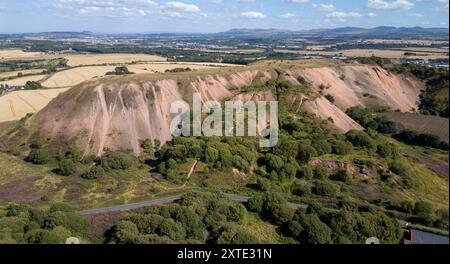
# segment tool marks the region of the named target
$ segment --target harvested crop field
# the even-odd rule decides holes
[[[21,70],[17,71],[1,72],[0,75],[0,79],[13,77],[17,77],[19,73],[22,73],[23,75],[34,74],[42,73],[45,70],[43,69],[31,69],[29,70]]]
[[[2,49],[4,50],[0,50],[0,60],[22,59],[26,59],[31,58],[37,59],[42,56],[43,56],[43,53],[37,52],[25,52],[19,49]]]
[[[44,87],[52,88],[65,87],[71,87],[94,78],[97,77],[101,77],[105,76],[107,72],[114,71],[115,66],[87,66],[85,67],[78,67],[58,72],[42,83]],[[204,69],[221,66],[226,66],[223,64],[218,64],[217,66],[214,64],[188,63],[147,63],[143,64],[134,64],[126,65],[131,72],[138,74],[142,74],[149,73],[147,74],[162,73],[168,70],[179,68],[189,68],[192,70]]]
[[[104,76],[108,72],[114,70],[115,66],[90,66],[86,67],[80,67],[62,71],[56,73],[48,79],[41,84],[45,87],[53,88],[60,87],[71,87],[83,82],[91,79],[96,77],[100,77]]]
[[[206,69],[214,67],[225,66],[229,66],[231,65],[223,64],[215,64],[189,63],[150,63],[146,64],[138,64],[128,65],[129,70],[136,73],[151,73],[164,72],[167,70],[172,70],[178,68],[190,68],[191,70]]]
[[[61,93],[67,91],[67,88],[63,88],[61,89],[35,90],[25,90],[12,92],[0,97],[0,122],[12,121],[21,119],[29,113],[36,113],[47,105],[50,101]]]
[[[94,65],[105,64],[122,64],[134,62],[139,62],[162,61],[166,61],[167,59],[163,57],[153,55],[143,54],[84,54],[78,55],[69,55],[64,57],[68,60],[68,66]]]
[[[3,84],[11,86],[22,86],[26,84],[26,82],[30,81],[34,81],[37,82],[43,79],[48,75],[35,75],[18,78],[1,82],[0,83],[1,84]]]
[[[400,129],[411,129],[421,133],[426,133],[438,136],[442,140],[449,143],[449,119],[435,116],[421,115],[417,114],[403,113],[387,113],[382,115],[385,116],[390,120],[398,124]]]

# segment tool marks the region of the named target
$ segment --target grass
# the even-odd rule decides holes
[[[449,142],[449,119],[436,116],[422,115],[418,114],[406,113],[384,113],[379,115],[385,116],[388,119],[396,123],[399,129],[411,129],[416,131],[420,133],[425,133],[435,135],[445,142]]]
[[[242,224],[240,225],[244,230],[248,232],[254,236],[258,239],[259,243],[266,244],[276,244],[293,243],[297,243],[293,239],[287,238],[279,234],[277,230],[278,227],[270,223],[264,221],[256,214],[252,213],[248,213]]]

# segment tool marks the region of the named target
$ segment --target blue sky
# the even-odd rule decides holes
[[[449,0],[178,0],[0,0],[0,33],[11,33],[57,31],[78,31],[87,30],[100,33],[139,33],[162,32],[219,32],[234,28],[275,28],[297,30],[317,28],[330,28],[346,26],[373,27],[382,25],[401,26],[448,27],[449,11]]]

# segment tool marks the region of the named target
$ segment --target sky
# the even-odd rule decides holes
[[[0,33],[24,33],[58,31],[90,31],[98,33],[148,33],[171,32],[203,33],[220,32],[235,28],[271,28],[295,30],[300,30],[354,26],[360,27],[395,26],[448,27],[449,13],[449,0],[0,0]]]

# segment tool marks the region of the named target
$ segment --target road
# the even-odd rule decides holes
[[[181,195],[174,196],[152,200],[142,202],[123,205],[114,206],[87,210],[81,211],[80,214],[85,215],[92,215],[109,213],[127,211],[139,209],[147,207],[152,207],[161,205],[174,203],[181,199]],[[245,196],[238,195],[232,194],[227,194],[230,200],[237,202],[243,203],[248,202],[250,198]],[[307,208],[307,205],[291,203],[288,203],[289,206],[294,209],[303,208]]]
[[[93,215],[110,213],[127,211],[140,209],[148,207],[151,207],[174,203],[181,199],[181,195],[174,196],[168,197],[152,200],[146,201],[140,203],[136,203],[93,209],[78,212],[82,215],[88,216]],[[425,240],[431,243],[434,241],[441,242],[446,240],[448,245],[448,232],[446,235],[444,231],[432,228],[426,227],[421,228],[421,226],[410,225],[415,231],[417,235],[418,233]],[[245,203],[249,201],[249,197],[240,195],[232,194],[226,194],[230,200],[241,203]],[[304,204],[288,203],[288,206],[294,209],[302,208],[306,209],[308,206]],[[407,223],[402,220],[398,220],[400,226],[405,227]]]

